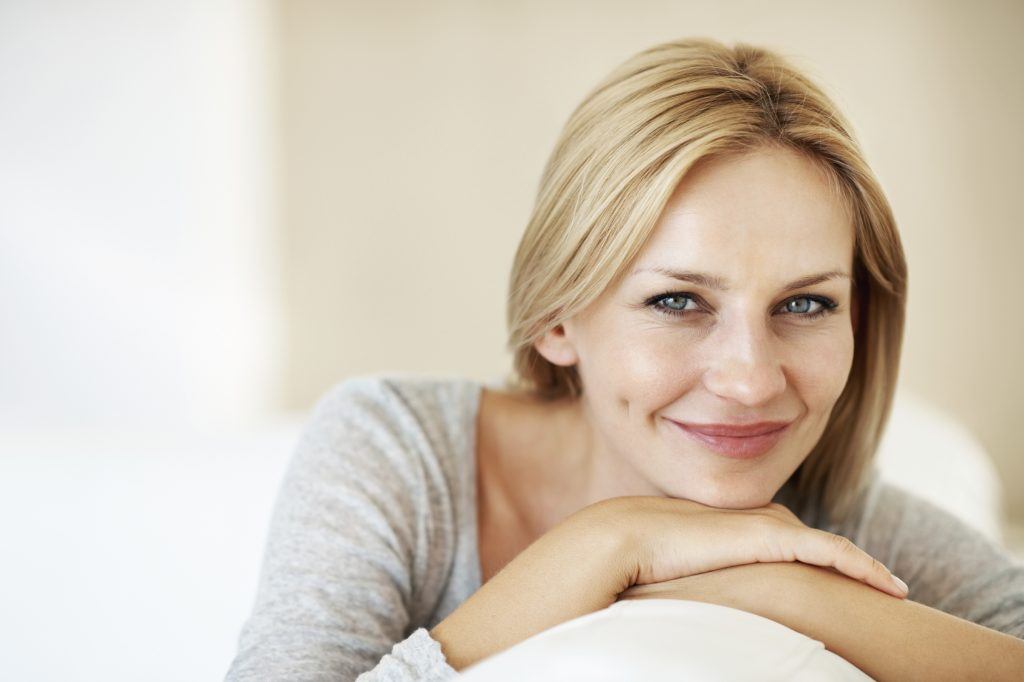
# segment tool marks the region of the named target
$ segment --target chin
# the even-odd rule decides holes
[[[717,492],[713,491],[713,486],[708,486],[705,490],[688,495],[674,496],[694,501],[709,507],[735,510],[761,508],[768,505],[773,500],[773,494],[762,490],[758,490],[746,492],[733,490],[728,490]]]

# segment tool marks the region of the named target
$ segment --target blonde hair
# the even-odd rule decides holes
[[[532,345],[549,330],[576,314],[622,277],[650,235],[668,198],[684,175],[697,161],[741,153],[773,143],[798,152],[815,163],[848,209],[855,228],[854,297],[858,311],[853,364],[845,388],[835,404],[823,435],[793,476],[798,515],[812,503],[837,523],[845,519],[868,480],[871,464],[889,414],[897,379],[904,323],[907,270],[901,243],[889,203],[864,159],[848,122],[828,96],[783,57],[767,49],[739,42],[732,47],[705,37],[663,43],[638,53],[613,71],[586,96],[566,123],[542,176],[534,209],[518,248],[511,272],[507,314],[513,366],[506,385],[544,400],[581,396],[583,389],[577,369],[550,364]]]

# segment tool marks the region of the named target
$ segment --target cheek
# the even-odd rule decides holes
[[[629,334],[609,332],[603,339],[598,356],[591,359],[590,373],[598,384],[603,384],[602,392],[608,394],[616,400],[620,408],[650,412],[672,402],[699,382],[701,362],[698,344],[681,338],[679,334],[651,332],[647,333],[634,328]]]
[[[791,346],[787,363],[789,380],[795,387],[810,410],[829,411],[841,394],[847,382],[852,365],[854,350],[852,333],[840,328],[828,333],[809,335]]]

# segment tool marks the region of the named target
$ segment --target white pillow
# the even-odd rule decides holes
[[[758,680],[789,680],[799,682],[843,681],[860,682],[873,679],[838,655],[825,649],[824,644],[767,618],[729,607],[694,601],[649,598],[619,601],[607,608],[564,622],[463,670],[460,678],[468,682],[557,681],[573,680],[602,681],[679,679],[693,682]]]

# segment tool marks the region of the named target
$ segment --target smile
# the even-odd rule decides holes
[[[736,459],[752,459],[765,454],[773,448],[787,431],[791,423],[768,422],[744,426],[702,424],[685,424],[666,418],[674,428],[690,439],[719,454]]]

